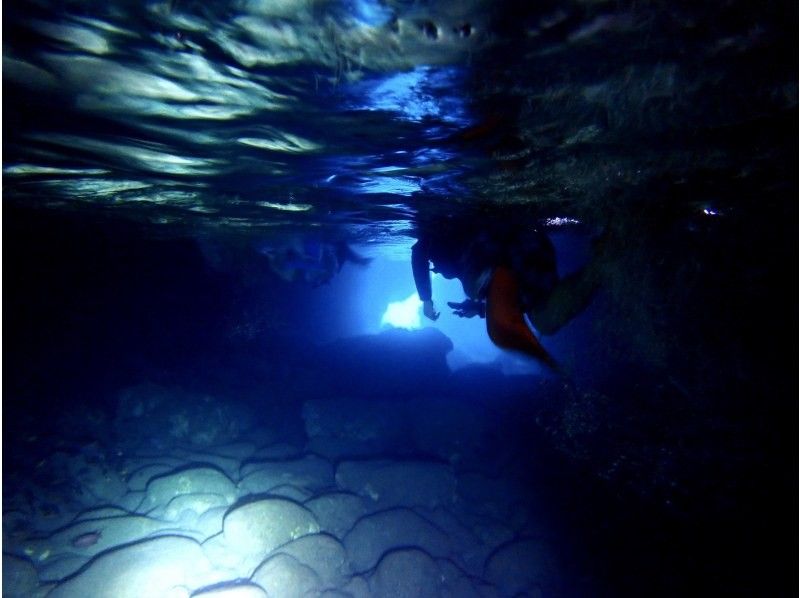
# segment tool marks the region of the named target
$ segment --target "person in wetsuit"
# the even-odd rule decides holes
[[[412,248],[412,267],[415,283],[425,316],[433,321],[440,317],[433,303],[430,272],[439,273],[448,279],[459,278],[467,298],[461,303],[447,302],[455,314],[464,317],[480,316],[487,319],[487,332],[495,345],[527,354],[554,368],[556,363],[539,341],[524,318],[526,314],[535,328],[542,334],[553,334],[588,304],[596,288],[598,279],[593,260],[581,270],[563,279],[557,275],[555,249],[547,235],[533,227],[517,224],[502,224],[446,219],[419,231],[418,240]]]

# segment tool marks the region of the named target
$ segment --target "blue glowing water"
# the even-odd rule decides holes
[[[132,470],[216,460],[239,500],[251,500],[247,478],[254,466],[300,468],[284,497],[300,502],[352,491],[382,514],[396,493],[400,514],[432,533],[428,516],[453,537],[465,577],[445,567],[430,583],[488,583],[502,595],[543,592],[547,595],[788,595],[792,555],[778,548],[795,501],[797,162],[796,6],[783,2],[531,2],[475,0],[166,0],[93,2],[35,0],[4,5],[3,50],[4,414],[4,550],[16,583],[62,582],[105,550],[111,537],[74,519],[82,510],[111,505],[141,517],[144,482]],[[447,303],[486,297],[502,266],[514,272],[514,315],[524,316],[555,365],[498,347],[490,339],[486,317],[462,317]],[[380,490],[331,474],[344,458],[383,461]],[[385,571],[354,557],[361,546],[351,538],[348,556],[365,565],[345,591],[386,587]],[[414,244],[433,273],[431,305],[423,306],[412,263]],[[448,555],[426,545],[440,562],[401,554],[431,571]],[[119,493],[92,495],[104,481],[117,479]],[[563,555],[559,576],[551,571],[549,555]],[[310,461],[323,472],[302,478]]]

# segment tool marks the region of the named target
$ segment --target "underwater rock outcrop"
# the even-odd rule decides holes
[[[503,472],[467,473],[458,462],[409,457],[421,446],[435,446],[425,429],[409,424],[425,416],[420,402],[386,401],[375,405],[390,416],[376,421],[389,438],[408,438],[405,458],[374,446],[359,459],[337,460],[309,452],[318,436],[309,438],[305,448],[287,436],[284,442],[260,444],[256,433],[233,443],[205,446],[179,444],[152,454],[152,443],[139,437],[137,448],[108,463],[126,487],[122,497],[74,513],[64,508],[55,521],[31,510],[24,498],[10,493],[15,508],[4,513],[4,593],[11,596],[110,597],[149,595],[251,597],[310,593],[364,595],[505,595],[503,587],[526,592],[546,582],[557,588],[560,573],[550,565],[554,562],[549,545],[513,541],[543,530],[525,507],[525,493],[502,478]],[[325,414],[308,430],[344,438],[353,433],[322,401]],[[450,408],[453,421],[463,421],[463,409],[480,420],[475,409],[452,401],[429,401],[441,422]],[[517,559],[542,561],[531,569],[516,570]],[[468,443],[485,447],[483,434],[475,434]],[[338,404],[357,414],[359,401]],[[484,466],[475,458],[467,467],[480,470]],[[463,454],[477,454],[475,448],[462,445]],[[439,448],[451,450],[453,441],[445,439]]]
[[[95,596],[99,598],[139,598],[146,595],[157,596],[188,596],[191,590],[222,580],[213,571],[212,565],[197,542],[184,537],[168,536],[143,541],[104,553],[78,575],[57,586],[49,595],[55,598],[70,598],[80,596]]]
[[[116,415],[113,427],[118,436],[136,442],[149,439],[156,439],[160,441],[184,442],[197,446],[207,446],[227,443],[237,439],[252,417],[244,406],[228,401],[220,400],[208,395],[198,395],[174,388],[169,388],[149,383],[145,383],[125,389],[119,393]]]
[[[449,555],[453,548],[448,537],[444,532],[409,508],[397,508],[369,515],[359,520],[345,538],[344,543],[352,566],[356,572],[365,572],[373,568],[387,551],[397,546],[417,546],[436,556],[445,557]]]
[[[452,467],[443,463],[419,461],[387,460],[362,460],[358,461],[346,461],[339,464],[336,471],[336,480],[339,487],[359,495],[372,502],[376,507],[383,508],[406,506],[433,508],[439,506],[452,504],[456,491],[456,480]]]
[[[361,398],[328,400],[318,399],[305,401],[302,410],[309,450],[332,460],[363,458],[378,454],[388,454],[396,456],[422,454],[435,457],[442,461],[454,463],[480,458],[482,447],[489,439],[491,432],[491,420],[485,404],[459,397],[449,398],[416,398],[403,401]]]

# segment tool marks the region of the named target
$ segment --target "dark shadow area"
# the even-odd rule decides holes
[[[5,268],[4,441],[6,481],[37,465],[54,447],[101,468],[116,436],[131,433],[140,415],[137,401],[151,401],[147,434],[175,434],[171,413],[180,412],[190,428],[199,429],[207,394],[224,397],[230,420],[244,413],[254,427],[269,409],[288,435],[303,441],[311,432],[309,400],[321,425],[308,448],[335,460],[374,456],[454,460],[460,471],[502,471],[521,484],[521,499],[534,506],[563,555],[568,581],[562,595],[636,595],[646,586],[651,596],[690,592],[786,595],[781,574],[795,566],[795,551],[781,549],[776,539],[792,528],[795,497],[794,402],[790,377],[794,356],[786,323],[767,314],[788,312],[791,294],[764,294],[760,289],[783,288],[780,270],[750,248],[773,246],[767,224],[712,231],[690,249],[720,268],[707,268],[683,288],[674,334],[684,340],[664,347],[673,367],[667,372],[651,363],[625,365],[632,344],[623,343],[624,322],[616,336],[586,337],[604,367],[593,364],[591,378],[579,383],[554,377],[505,376],[490,366],[470,366],[451,374],[445,359],[453,343],[437,329],[397,330],[318,344],[310,332],[316,323],[304,321],[301,310],[314,303],[312,289],[276,281],[270,272],[213,269],[192,240],[150,238],[133,225],[6,209],[4,217]],[[249,293],[248,306],[273,297],[265,307],[274,318],[251,336],[231,335],[231,323],[247,323],[240,297]],[[378,399],[389,419],[365,419],[364,435],[337,436],[323,425],[370,411]],[[56,458],[37,470],[38,480],[54,488],[72,483]],[[107,436],[98,442],[95,423],[81,416],[81,411],[107,413]],[[688,277],[682,259],[665,250],[661,267]],[[661,246],[685,232],[662,231]],[[53,442],[29,444],[29,436],[50,436]],[[609,297],[602,295],[594,308],[602,316]],[[420,424],[419,414],[427,410],[430,426]],[[696,352],[680,358],[683,346]]]

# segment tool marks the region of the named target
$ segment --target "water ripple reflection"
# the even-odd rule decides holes
[[[305,206],[302,211],[335,212],[353,202],[368,212],[379,194],[405,196],[421,191],[427,178],[446,176],[452,155],[435,144],[468,122],[462,71],[455,67],[484,42],[480,35],[438,35],[434,41],[416,13],[373,2],[234,2],[209,6],[175,1],[95,6],[41,2],[10,8],[7,18],[13,23],[4,48],[4,78],[10,92],[4,97],[19,120],[4,142],[6,191],[9,198],[61,205],[66,201],[138,204],[154,222],[164,221],[163,208],[185,212],[179,219],[215,213],[235,221],[266,218],[281,206]],[[188,180],[194,185],[190,192],[181,188]]]

